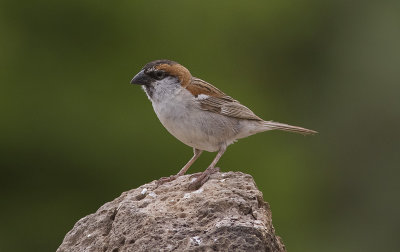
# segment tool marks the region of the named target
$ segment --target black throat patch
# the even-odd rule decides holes
[[[146,93],[151,100],[153,97],[154,92],[155,90],[152,84],[148,85],[144,85],[143,87]]]

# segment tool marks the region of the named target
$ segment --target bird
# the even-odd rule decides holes
[[[159,178],[158,183],[163,184],[174,180],[185,173],[204,151],[217,153],[210,165],[189,184],[189,190],[199,189],[209,178],[214,173],[219,172],[219,168],[215,166],[229,145],[242,138],[261,132],[273,130],[280,130],[308,135],[317,133],[316,131],[300,127],[272,121],[263,120],[249,109],[211,84],[193,76],[187,68],[175,61],[163,59],[149,62],[132,78],[131,84],[141,85],[151,103],[158,118],[167,131],[183,143],[193,148],[193,156],[181,170],[175,175]]]

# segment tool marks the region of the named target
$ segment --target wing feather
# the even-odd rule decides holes
[[[262,121],[266,129],[264,130],[278,130],[289,131],[304,134],[314,134],[318,132],[311,130],[296,126],[270,121],[265,121],[253,113],[250,109],[243,105],[238,101],[227,95],[212,85],[204,81],[194,77],[192,77],[190,84],[185,87],[190,92],[191,92],[199,104],[201,109],[204,110],[223,115],[234,118],[252,120],[258,121]]]
[[[223,115],[235,118],[261,121],[263,120],[256,115],[248,108],[232,98],[228,99],[228,97],[209,97],[204,99],[199,100],[201,109],[206,110]]]
[[[186,89],[191,92],[199,103],[201,109],[215,113],[235,118],[252,120],[263,121],[263,120],[254,114],[250,109],[243,105],[239,102],[221,91],[217,88],[210,84],[200,79],[193,77],[191,80],[190,84],[186,86]]]

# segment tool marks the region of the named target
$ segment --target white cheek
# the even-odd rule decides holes
[[[176,78],[168,77],[164,79],[159,81],[158,81],[153,84],[154,91],[153,94],[152,101],[157,103],[161,103],[174,97],[176,92],[180,89],[180,85]]]

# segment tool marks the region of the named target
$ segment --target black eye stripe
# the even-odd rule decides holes
[[[155,70],[151,71],[147,71],[147,73],[146,74],[155,79],[160,80],[166,77],[166,73],[164,71],[158,70]]]

